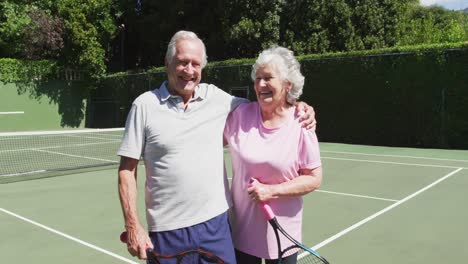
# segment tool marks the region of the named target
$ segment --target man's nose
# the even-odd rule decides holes
[[[194,68],[192,64],[193,63],[187,63],[184,68],[184,72],[189,73],[190,73],[190,74],[194,72]]]

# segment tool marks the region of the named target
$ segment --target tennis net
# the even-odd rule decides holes
[[[70,173],[75,170],[81,170],[114,167],[118,165],[119,159],[116,154],[124,129],[122,128],[116,128],[114,129],[92,129],[76,130],[33,132],[0,133],[0,183],[4,183],[60,175]]]

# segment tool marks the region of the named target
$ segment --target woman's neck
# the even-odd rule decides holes
[[[286,103],[284,105],[273,108],[260,107],[260,111],[263,124],[266,128],[275,128],[279,127],[287,121],[290,116],[290,112],[294,110],[292,106]]]

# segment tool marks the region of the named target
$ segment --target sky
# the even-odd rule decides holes
[[[421,5],[425,6],[436,5],[444,7],[447,9],[454,10],[458,10],[468,8],[468,0],[420,0]]]

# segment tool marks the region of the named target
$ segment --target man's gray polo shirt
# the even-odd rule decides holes
[[[233,109],[246,100],[232,96],[213,85],[205,84],[199,84],[187,108],[184,109],[182,97],[169,94],[165,81],[160,88],[140,95],[133,103],[127,119],[125,133],[117,155],[138,159],[143,156],[146,169],[146,181],[145,196],[147,212],[148,231],[161,231],[177,229],[200,223],[210,219],[226,211],[230,202],[230,198],[227,179],[224,173],[223,148],[223,132],[227,116]]]

